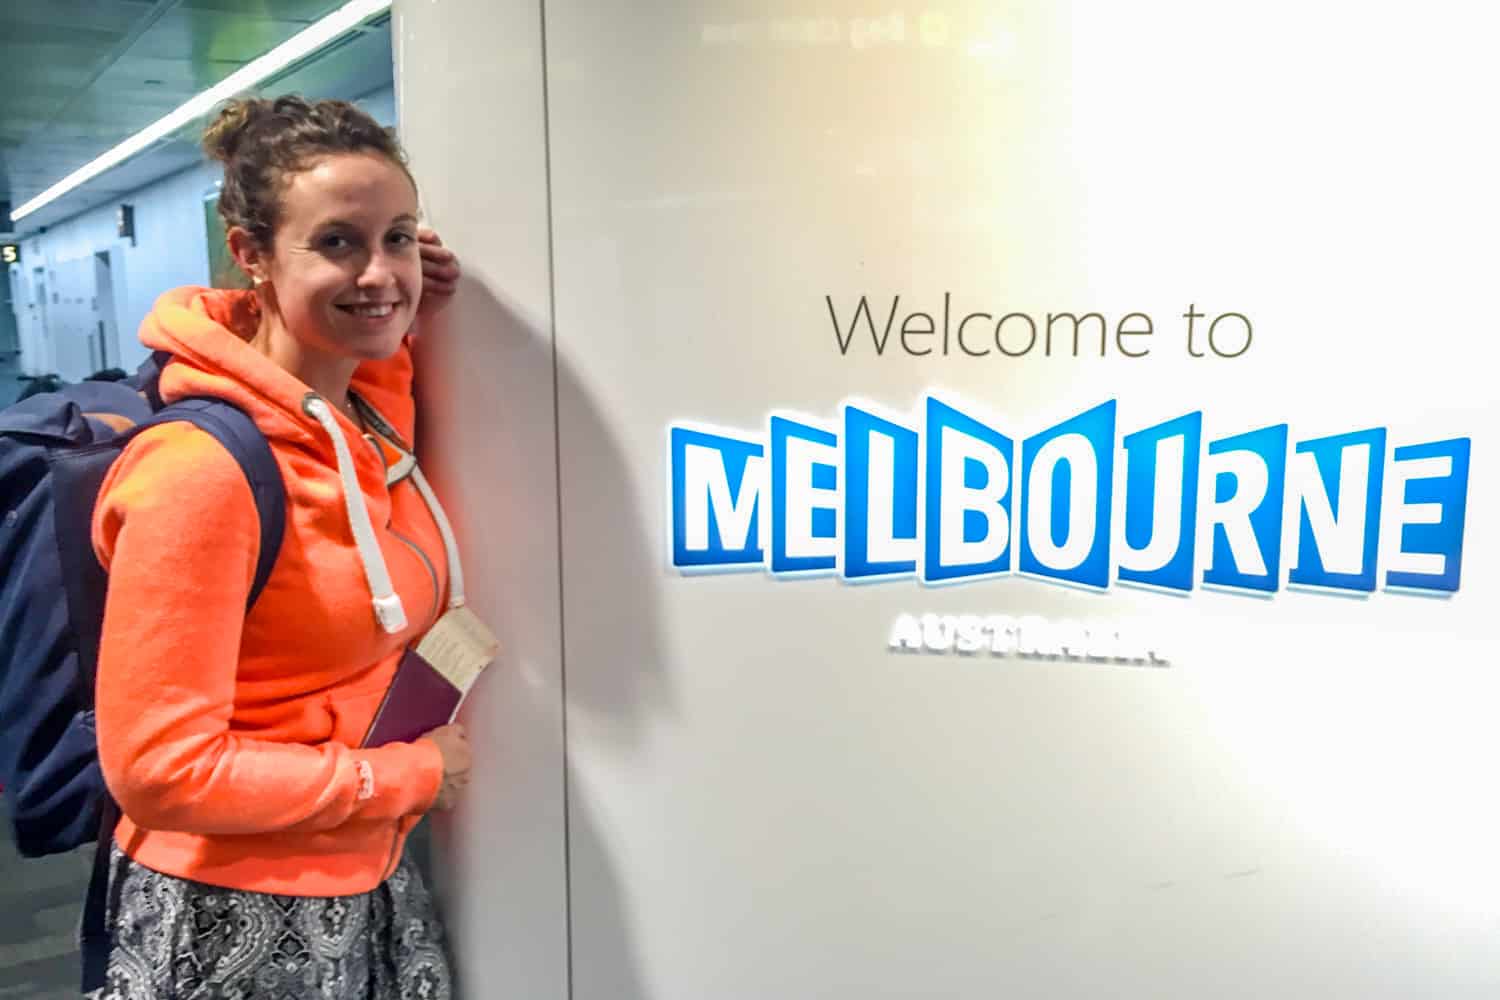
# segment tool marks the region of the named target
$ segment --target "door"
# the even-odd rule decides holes
[[[121,356],[114,287],[114,274],[111,251],[101,251],[94,254],[95,291],[94,296],[94,325],[99,369],[120,366]]]
[[[22,368],[25,373],[35,375],[47,373],[53,369],[53,355],[48,323],[49,283],[45,267],[37,267],[33,269],[32,296],[29,311],[29,326],[27,342],[23,344],[22,357]]]

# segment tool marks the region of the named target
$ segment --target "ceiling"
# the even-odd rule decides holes
[[[343,0],[0,0],[0,199],[16,206],[340,6]],[[392,84],[389,17],[382,17],[263,83],[257,93],[299,92],[319,97],[355,97]],[[195,129],[190,127],[14,224],[22,235],[113,199],[166,174],[200,161]]]

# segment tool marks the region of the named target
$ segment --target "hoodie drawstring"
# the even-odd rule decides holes
[[[303,409],[315,418],[332,439],[349,521],[363,565],[377,619],[388,634],[396,634],[408,625],[401,598],[395,592],[372,526],[347,442],[326,401],[314,392],[304,398]],[[441,504],[412,455],[411,460],[411,478],[434,520],[441,536],[449,569],[449,610],[462,607],[465,603],[463,571],[454,532]]]
[[[407,618],[400,597],[395,593],[386,564],[376,539],[346,439],[326,402],[317,394],[310,394],[303,399],[303,410],[313,416],[332,439],[345,502],[346,511],[371,593],[376,618],[387,634],[397,634],[407,627]]]
[[[413,463],[410,472],[418,491],[426,503],[435,521],[442,539],[449,568],[449,609],[457,609],[465,604],[463,572],[455,537],[444,510],[417,464]]]

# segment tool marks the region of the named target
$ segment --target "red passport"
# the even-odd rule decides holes
[[[395,742],[412,742],[433,729],[451,722],[473,683],[498,652],[498,643],[491,633],[465,606],[449,610],[415,646],[405,650],[392,682],[362,743],[366,747],[376,747]]]
[[[442,674],[412,649],[408,649],[401,659],[391,686],[388,690],[364,740],[364,747],[376,747],[395,742],[412,742],[431,730],[451,721],[464,695]]]

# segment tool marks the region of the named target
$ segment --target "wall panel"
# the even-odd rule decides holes
[[[434,839],[438,881],[465,996],[560,999],[567,995],[566,908],[563,796],[562,675],[551,318],[540,14],[532,4],[462,2],[398,3],[392,41],[396,48],[398,117],[421,193],[424,216],[460,254],[467,278],[449,317],[419,343],[420,452],[462,539],[470,602],[499,634],[506,648],[464,712],[478,758],[466,803],[450,820],[438,819]]]
[[[538,6],[410,3],[401,8],[399,107],[431,217],[469,260],[471,281],[422,383],[429,430],[492,612],[513,650],[471,710],[485,772],[450,832],[448,910],[470,995],[558,995],[587,1000],[928,997],[1482,997],[1500,986],[1494,949],[1500,810],[1485,792],[1495,756],[1497,558],[1492,390],[1482,329],[1496,221],[1494,138],[1472,125],[1495,86],[1491,16],[1446,3],[1416,18],[1342,5],[962,1],[915,8],[649,1],[618,8],[554,0]],[[855,474],[902,501],[883,513],[905,577],[854,582]],[[876,477],[844,423],[849,403],[920,432]],[[1007,617],[1013,649],[940,650],[962,615]],[[1157,459],[1194,503],[1170,547],[1186,564],[1134,555],[1186,505],[1164,501],[1174,480],[1143,473]],[[687,427],[741,441],[688,472],[669,435]],[[934,574],[1006,527],[993,577]],[[754,562],[689,573],[682,556],[716,562],[679,519]],[[1187,416],[1178,466],[1138,434]],[[1107,333],[1073,337],[1047,317],[1093,313]],[[1462,499],[1462,576],[1451,530]],[[971,419],[944,432],[942,403]],[[1465,482],[1456,445],[1473,445]]]
[[[571,800],[574,996],[579,1000],[799,997],[1481,997],[1500,984],[1493,944],[1500,811],[1481,789],[1500,745],[1486,713],[1495,696],[1496,536],[1483,520],[1498,481],[1484,451],[1496,413],[1489,375],[1458,360],[1481,349],[1487,230],[1497,218],[1485,173],[1496,164],[1494,141],[1469,127],[1496,81],[1471,39],[1489,29],[1454,4],[1412,19],[1341,5],[1048,2],[899,5],[646,2],[604,16],[593,3],[547,2]],[[945,587],[770,573],[687,575],[669,565],[667,426],[681,420],[728,428],[766,444],[773,410],[839,430],[844,400],[874,403],[918,427],[931,390],[1019,441],[1113,399],[1115,474],[1124,476],[1123,436],[1198,411],[1207,443],[1286,421],[1292,445],[1365,428],[1387,428],[1390,447],[1474,436],[1463,586],[1445,600],[1386,593],[1387,538],[1375,593],[1351,597],[1288,589],[1298,511],[1288,514],[1279,588],[1271,599],[1205,590],[1206,538],[1187,597],[1121,587],[1111,553],[1105,593],[1012,576]],[[1026,616],[1136,634],[1171,662],[1163,668],[1040,657],[889,652],[888,635],[903,612]],[[1019,318],[993,343],[999,317],[1097,310],[1109,320],[1108,345],[1025,350]],[[1231,311],[1250,317],[1255,342],[1235,359],[1208,353],[1202,324]],[[888,349],[878,354],[863,324],[846,352],[838,345],[864,295]],[[967,354],[941,331],[981,311],[991,322]],[[1122,343],[1113,334],[1128,312],[1150,315],[1155,333]],[[1123,538],[1124,479],[1102,479],[1116,505],[1106,531]],[[763,493],[758,523],[770,550],[777,510]],[[1206,312],[1190,356],[1182,313]],[[1032,516],[1024,498],[1011,523],[1018,540]],[[1200,519],[1220,482],[1205,473]]]

